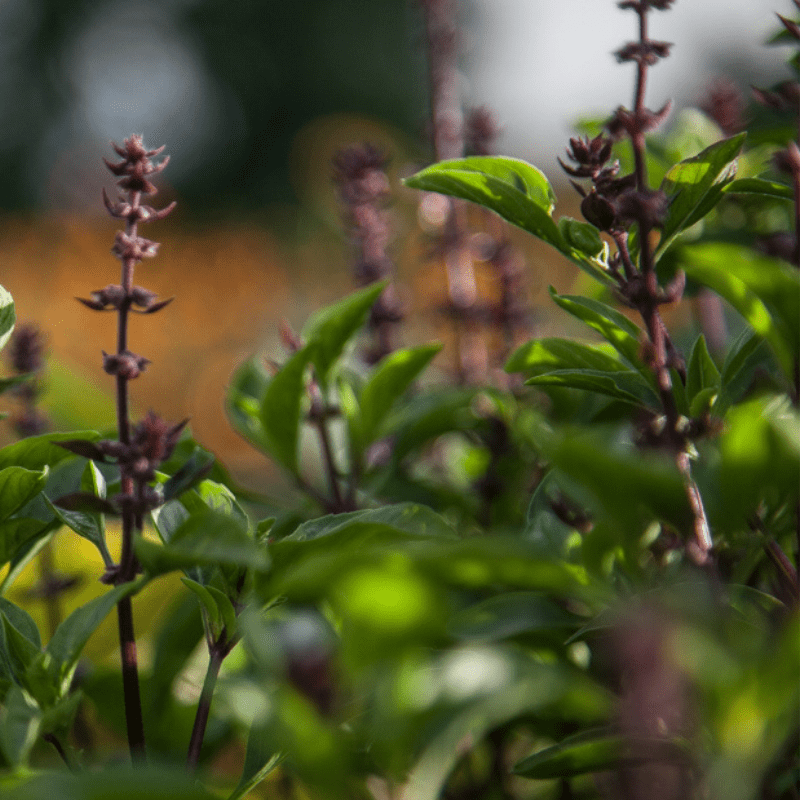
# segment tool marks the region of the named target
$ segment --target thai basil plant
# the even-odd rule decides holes
[[[457,345],[449,378],[437,343],[401,346],[406,308],[393,275],[388,234],[386,160],[376,148],[364,144],[340,153],[333,167],[360,290],[313,315],[299,332],[282,327],[283,354],[255,355],[231,376],[226,408],[233,428],[283,471],[286,489],[281,500],[243,491],[180,422],[130,419],[129,385],[150,362],[129,348],[129,315],[158,312],[168,304],[133,282],[135,266],[158,249],[137,227],[167,215],[142,203],[166,163],[136,135],[115,148],[122,161],[107,163],[123,194],[104,205],[126,225],[113,243],[122,278],[80,301],[91,310],[117,314],[117,348],[103,355],[103,368],[114,377],[118,424],[114,432],[39,433],[0,450],[0,784],[9,798],[453,798],[712,798],[768,800],[800,797],[800,413],[800,180],[798,54],[790,60],[791,80],[756,92],[749,120],[737,94],[719,83],[701,111],[682,112],[670,125],[670,105],[647,106],[647,76],[672,46],[649,35],[673,0],[624,0],[640,34],[615,54],[636,67],[633,101],[604,119],[585,121],[560,164],[580,197],[581,220],[557,215],[553,184],[540,169],[517,159],[489,155],[487,112],[473,111],[467,130],[448,140],[445,128],[455,32],[447,0],[423,1],[432,74],[434,149],[443,159],[406,180],[408,187],[453,198],[435,249],[449,271],[444,308]],[[73,610],[44,637],[14,584],[58,532],[90,540],[103,558],[105,593]],[[516,344],[528,316],[505,222],[540,239],[587,274],[583,294],[550,293],[554,305],[585,328],[581,339],[534,337]],[[483,206],[502,299],[482,307],[468,290],[474,278],[450,268],[468,252],[466,202]],[[133,618],[144,587],[171,580],[175,588],[141,657]],[[81,657],[88,639],[116,606],[119,623],[120,666],[93,665]],[[4,290],[0,297],[0,346],[14,327],[14,303]],[[777,42],[800,44],[800,24],[782,16]],[[674,306],[690,307],[691,325],[675,326]],[[504,352],[504,377],[486,365]],[[19,369],[0,390],[31,379]],[[118,554],[106,542],[112,530],[122,543]],[[484,328],[501,346],[480,344]]]

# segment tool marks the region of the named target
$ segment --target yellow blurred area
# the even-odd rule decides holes
[[[79,579],[77,586],[59,596],[60,616],[62,620],[78,607],[108,591],[110,587],[98,581],[105,569],[101,557],[93,544],[66,528],[62,528],[53,539],[53,566],[58,572]],[[152,581],[136,596],[134,604],[135,624],[139,662],[145,669],[149,668],[151,659],[151,635],[158,630],[181,584],[176,571]],[[46,601],[35,596],[34,592],[40,577],[41,562],[36,559],[24,569],[7,593],[8,598],[25,609],[35,619],[44,643],[49,639],[48,620]],[[91,663],[119,665],[119,645],[116,613],[111,612],[95,631],[83,651],[82,657]],[[112,554],[119,554],[120,536],[119,525],[110,524],[107,531],[107,543]],[[0,570],[0,579],[8,572],[6,567]]]

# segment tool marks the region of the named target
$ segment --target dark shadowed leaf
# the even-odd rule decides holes
[[[99,433],[92,431],[82,431],[67,433],[52,433],[34,437],[30,437],[6,446],[0,449],[0,469],[12,465],[34,470],[41,469],[45,466],[52,466],[65,459],[70,457],[70,453],[57,443],[73,440],[90,443],[100,437]]]

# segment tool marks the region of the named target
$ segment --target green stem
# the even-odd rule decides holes
[[[196,771],[199,761],[203,741],[209,717],[213,695],[223,660],[229,650],[217,643],[209,647],[209,661],[199,701],[189,745],[187,760],[187,769],[191,772]]]

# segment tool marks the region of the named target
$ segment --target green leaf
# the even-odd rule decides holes
[[[559,386],[580,389],[598,393],[634,405],[653,408],[659,406],[658,398],[641,374],[632,370],[613,372],[584,369],[571,370],[565,369],[544,373],[526,380],[526,385]]]
[[[0,567],[13,559],[24,543],[33,540],[47,528],[47,524],[37,519],[19,517],[0,521]]]
[[[382,424],[388,415],[392,406],[404,393],[440,350],[442,345],[436,344],[398,350],[385,357],[376,367],[362,389],[359,400],[360,412],[355,439],[359,453],[380,435]]]
[[[164,501],[170,500],[193,488],[206,477],[215,464],[215,457],[198,449],[181,468],[170,477],[163,485]]]
[[[250,728],[242,773],[239,782],[233,792],[228,796],[227,800],[241,800],[284,760],[285,755],[274,751],[272,744],[274,738],[263,724],[256,723]]]
[[[9,671],[11,679],[17,684],[26,688],[25,674],[29,666],[41,653],[41,646],[27,637],[24,633],[17,629],[12,621],[0,610],[0,621],[2,625],[2,651],[0,655],[4,664]]]
[[[580,622],[581,618],[569,612],[541,593],[527,592],[506,592],[482,601],[459,612],[451,618],[448,628],[449,633],[456,638],[474,641],[497,641],[522,634],[555,633],[563,640]]]
[[[132,769],[128,767],[107,767],[97,772],[87,771],[77,774],[51,771],[40,774],[4,793],[4,800],[111,800],[218,800],[218,796],[204,789],[195,777],[187,774],[185,770],[168,770],[162,767],[137,767]]]
[[[776,198],[793,201],[794,197],[793,189],[790,186],[774,181],[758,178],[744,178],[742,179],[735,179],[723,187],[723,192],[726,194],[736,193],[761,195],[760,196]]]
[[[564,239],[575,252],[583,254],[588,261],[596,260],[607,261],[607,246],[600,236],[599,230],[589,223],[564,216],[558,220],[558,227]]]
[[[39,734],[39,727],[41,719],[41,712],[37,704],[24,690],[17,686],[12,686],[6,695],[0,713],[0,748],[8,763],[15,767],[25,764]],[[14,796],[9,792],[4,792],[4,797]]]
[[[686,393],[688,400],[691,404],[700,392],[709,389],[717,390],[720,385],[720,372],[709,353],[704,336],[700,334],[694,344],[689,360],[687,371]]]
[[[6,446],[0,449],[0,469],[13,465],[31,470],[40,470],[47,466],[52,466],[65,459],[75,457],[67,450],[58,446],[56,442],[77,439],[92,441],[99,439],[101,435],[93,430],[67,433],[51,433],[34,437],[30,437]]]
[[[570,369],[583,369],[604,372],[625,372],[630,370],[621,362],[617,353],[602,345],[586,345],[571,339],[555,338],[533,339],[518,348],[510,357],[505,368],[507,372],[521,372],[535,376],[557,370]]]
[[[727,407],[741,399],[747,389],[751,386],[756,369],[763,364],[769,358],[766,343],[763,338],[749,329],[745,329],[740,335],[727,354],[722,370],[721,379],[721,390],[714,408],[714,413],[722,416]]]
[[[2,502],[0,509],[0,521],[6,520],[15,512],[27,503],[42,490],[47,481],[48,468],[44,467],[41,471],[27,469],[23,467],[11,466],[0,470],[0,495]]]
[[[62,508],[52,503],[49,498],[45,498],[48,505],[58,520],[82,537],[93,543],[98,550],[106,566],[113,564],[113,559],[107,547],[105,539],[105,529],[104,514],[90,511],[73,511]],[[93,466],[93,461],[88,463]]]
[[[786,375],[791,379],[795,360],[800,350],[800,271],[778,260],[759,255],[741,246],[723,243],[710,243],[690,246],[681,251],[681,265],[688,276],[713,289],[731,304],[760,336],[767,340]]]
[[[269,379],[263,367],[261,358],[253,358],[241,364],[232,377],[226,396],[226,414],[234,429],[256,448],[266,454],[271,454],[270,443],[264,432],[260,416],[261,401],[265,394]]]
[[[298,471],[298,444],[300,432],[301,408],[306,395],[304,376],[310,357],[310,353],[307,347],[295,352],[269,382],[260,406],[259,415],[264,441],[271,456],[292,474],[296,475]]]
[[[456,532],[441,516],[428,507],[411,503],[399,503],[378,508],[339,514],[332,514],[308,521],[302,524],[289,536],[277,543],[309,541],[339,534],[357,527],[386,528],[413,536],[422,537],[433,537],[456,538]]]
[[[134,581],[117,586],[73,611],[58,627],[45,648],[45,653],[50,659],[49,671],[55,680],[61,683],[62,691],[67,691],[73,670],[87,641],[118,601],[139,589],[142,581]]]
[[[233,605],[230,599],[225,593],[213,586],[208,586],[207,589],[214,601],[219,611],[220,619],[228,641],[232,641],[237,633],[237,616]]]
[[[639,355],[641,339],[643,335],[641,328],[615,309],[601,302],[580,296],[560,295],[550,286],[549,291],[554,302],[573,316],[584,322],[609,342],[631,366],[644,374],[650,379],[652,371],[643,364]]]
[[[257,544],[247,533],[238,518],[210,509],[191,515],[175,529],[168,543],[162,546],[138,537],[135,545],[137,557],[148,572],[152,575],[198,566],[211,566],[228,565],[249,567],[254,570],[264,570],[268,568],[270,561],[265,548]]]
[[[6,345],[12,333],[16,319],[14,305],[12,296],[4,287],[0,286],[0,350]]]
[[[462,194],[454,195],[491,208],[483,199],[491,196],[490,189],[513,193],[508,197],[523,199],[534,204],[549,216],[555,207],[556,197],[551,185],[544,174],[536,167],[518,159],[499,156],[482,157],[475,156],[466,158],[443,161],[427,168],[405,180],[406,185],[419,189],[447,194],[453,193],[441,190],[432,185],[438,182],[457,186]],[[459,182],[447,183],[448,178],[459,173],[471,173],[475,176],[471,181],[468,176],[458,176]],[[519,208],[523,216],[527,203]]]
[[[602,730],[598,731],[584,731],[568,738],[554,746],[540,751],[518,762],[513,768],[514,773],[530,778],[544,780],[614,770],[624,766],[631,766],[656,760],[689,765],[689,756],[685,743],[678,740],[656,739],[632,740],[619,736],[612,736]]]
[[[720,198],[723,186],[732,180],[735,173],[735,162],[747,134],[743,133],[713,144],[694,157],[683,160],[668,171],[660,187],[671,201],[656,253],[662,254],[680,233],[701,219]]]
[[[386,282],[382,281],[371,285],[326,308],[319,311],[309,319],[302,331],[302,336],[306,343],[305,349],[314,366],[316,378],[324,389],[327,385],[329,374],[335,362],[339,359],[348,343],[366,322],[370,310],[386,286]]]
[[[34,619],[22,608],[4,597],[0,597],[0,610],[14,627],[26,638],[34,644],[39,649],[41,649],[41,639],[38,627]]]
[[[208,618],[210,624],[212,636],[215,640],[219,635],[222,628],[222,620],[219,608],[208,588],[197,582],[187,577],[183,576],[181,578],[182,583],[195,595]]]

